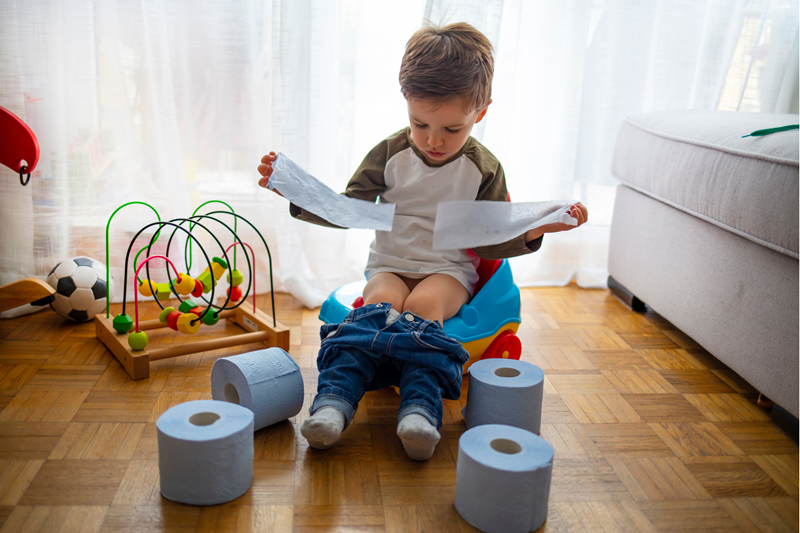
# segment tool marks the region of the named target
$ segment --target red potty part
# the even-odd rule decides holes
[[[36,137],[30,128],[20,119],[5,108],[0,107],[0,162],[15,172],[19,173],[24,159],[26,168],[24,173],[31,173],[37,165],[39,157],[39,145]]]
[[[481,357],[481,359],[502,358],[520,360],[522,344],[520,340],[512,330],[506,330],[496,337]]]

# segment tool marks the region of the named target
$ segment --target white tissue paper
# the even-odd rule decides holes
[[[253,440],[253,413],[246,408],[230,403],[211,400],[197,400],[176,405],[165,412],[157,421],[159,466],[161,491],[163,497],[173,501],[193,505],[216,505],[233,500],[245,493],[252,484],[254,451]]]
[[[287,352],[279,348],[270,348],[219,359],[214,363],[211,373],[211,390],[213,399],[238,404],[251,410],[255,417],[254,427],[255,431],[294,416],[300,412],[304,399],[304,383],[300,368]]]
[[[486,424],[502,424],[521,428],[536,434],[540,431],[543,395],[544,373],[538,366],[519,360],[497,358],[477,361],[469,369],[469,386],[466,406],[461,411],[468,428]]]
[[[465,249],[502,243],[518,237],[527,231],[547,224],[559,222],[573,226],[577,226],[577,220],[566,212],[574,202],[559,201],[522,203],[487,201],[453,201],[440,203],[437,209],[432,246],[434,250]]]
[[[283,196],[296,205],[322,218],[332,224],[345,228],[355,228],[391,231],[395,208],[395,204],[375,203],[346,197],[336,192],[312,176],[280,152],[272,165],[274,170],[268,182],[268,187],[273,190],[277,189]]]
[[[459,440],[459,445],[455,499],[455,506],[460,515],[473,526],[487,533],[525,533],[539,529],[547,518],[548,503],[554,452],[552,446],[543,439],[523,429],[502,425],[483,425],[467,430]]]

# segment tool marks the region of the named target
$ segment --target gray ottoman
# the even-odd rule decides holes
[[[609,286],[635,308],[644,303],[688,335],[790,414],[798,414],[798,130],[757,137],[741,137],[757,130],[799,123],[797,115],[685,110],[643,114],[627,118],[618,132],[612,170],[619,182],[609,244]]]

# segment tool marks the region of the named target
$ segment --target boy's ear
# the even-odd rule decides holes
[[[486,105],[479,114],[475,121],[476,124],[480,122],[484,117],[488,109],[488,107],[492,102],[491,98],[487,103]]]

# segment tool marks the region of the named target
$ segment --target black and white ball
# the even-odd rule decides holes
[[[106,307],[106,268],[104,264],[91,258],[83,256],[66,260],[56,265],[48,275],[47,282],[56,290],[55,299],[50,305],[56,313],[77,322],[83,322],[93,318],[96,314],[104,311]],[[114,292],[114,281],[110,278],[108,290],[111,296]]]

